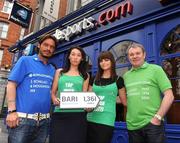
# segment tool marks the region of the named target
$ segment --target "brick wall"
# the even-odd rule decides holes
[[[21,26],[18,25],[13,23],[13,22],[8,21],[9,14],[2,12],[2,9],[4,4],[4,0],[0,0],[0,20],[1,22],[5,22],[10,25],[9,26],[7,37],[6,39],[1,39],[1,49],[3,49],[3,55],[2,62],[0,64],[0,69],[9,68],[11,67],[12,56],[13,54],[8,52],[8,48],[15,44],[19,39],[21,30]],[[19,0],[19,2],[26,6],[30,8],[32,8],[33,12],[35,9],[37,4],[37,0]],[[25,35],[31,32],[33,30],[26,29],[25,34]]]

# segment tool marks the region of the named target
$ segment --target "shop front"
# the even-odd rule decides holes
[[[89,64],[89,72],[93,75],[97,72],[97,57],[101,51],[105,51],[108,50],[112,52],[116,61],[116,72],[121,76],[130,69],[130,65],[127,59],[126,50],[129,45],[134,41],[143,44],[147,52],[146,60],[150,63],[161,65],[170,79],[173,86],[173,91],[175,98],[175,100],[165,119],[165,123],[167,139],[167,143],[180,143],[180,63],[180,2],[167,0],[123,0],[107,1],[100,0],[93,2],[70,15],[68,15],[64,18],[59,20],[50,26],[24,39],[8,50],[12,51],[17,49],[21,50],[15,55],[22,55],[20,54],[28,43],[36,43],[39,37],[47,33],[50,33],[56,36],[59,41],[59,44],[55,54],[50,61],[58,67],[62,67],[68,49],[74,45],[79,45],[83,48],[87,55],[87,60]],[[128,143],[128,137],[125,119],[125,111],[122,106],[117,104],[117,114],[114,134],[112,142],[115,143]]]

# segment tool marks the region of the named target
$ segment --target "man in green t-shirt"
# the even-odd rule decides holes
[[[165,143],[165,135],[163,122],[163,118],[167,112],[173,102],[174,98],[172,91],[172,87],[170,82],[162,68],[160,66],[152,64],[148,64],[145,60],[146,53],[143,46],[140,44],[133,42],[127,51],[128,57],[130,62],[132,66],[131,70],[124,74],[124,81],[127,92],[127,114],[126,119],[129,137],[129,143]],[[165,96],[161,99],[161,93]]]

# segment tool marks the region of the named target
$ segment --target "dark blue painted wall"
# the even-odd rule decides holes
[[[141,43],[145,46],[147,53],[147,60],[157,64],[161,64],[161,62],[164,57],[160,55],[160,46],[169,31],[175,27],[180,23],[180,1],[173,1],[168,5],[163,5],[157,0],[130,0],[133,5],[133,11],[132,15],[129,14],[125,17],[121,17],[121,19],[118,19],[111,23],[109,23],[105,26],[101,26],[94,30],[89,32],[87,31],[83,33],[83,34],[72,39],[68,42],[59,43],[59,45],[55,55],[51,60],[57,67],[62,67],[63,65],[66,52],[69,48],[71,46],[75,44],[78,45],[78,44],[82,46],[89,57],[92,64],[91,74],[94,74],[97,69],[97,57],[100,51],[109,50],[113,46],[118,43],[125,40],[132,40]],[[94,8],[92,12],[87,15],[83,16],[78,19],[73,21],[70,25],[79,21],[86,17],[92,16],[93,18],[98,19],[99,14],[103,11],[113,8],[123,2],[125,1],[120,0],[116,0],[104,6],[100,7],[101,3],[102,4],[108,1],[106,0],[97,0],[76,12],[75,12],[56,22],[50,26],[28,37],[15,46],[10,49],[19,47],[23,49],[23,48],[28,42],[32,41],[36,42],[38,39],[37,37],[56,29],[66,22]],[[112,143],[128,143],[128,136],[125,122],[117,122],[115,125],[115,129],[113,138]],[[180,143],[180,124],[173,125],[166,124],[167,143]],[[125,64],[123,65],[117,65],[117,67],[125,67],[129,64]],[[175,56],[180,57],[180,52],[179,54],[171,55],[169,56]],[[69,25],[65,25],[63,28]]]

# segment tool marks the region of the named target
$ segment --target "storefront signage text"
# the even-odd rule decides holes
[[[101,13],[100,14],[98,17],[98,20],[95,20],[93,17],[85,18],[81,21],[72,25],[73,26],[66,26],[68,27],[62,30],[58,29],[56,30],[54,35],[58,40],[62,41],[64,40],[69,41],[70,39],[70,37],[74,36],[80,33],[82,33],[83,29],[84,31],[86,30],[93,29],[95,27],[108,24],[110,22],[112,22],[116,20],[121,18],[121,16],[126,17],[127,13],[130,14],[134,13],[133,12],[133,6],[131,2],[129,1],[125,1],[125,2],[118,5],[113,9],[114,8],[108,9],[108,10]]]
[[[85,18],[81,21],[71,26],[67,26],[67,28],[62,30],[57,29],[54,35],[58,40],[64,40],[69,41],[70,37],[73,37],[71,36],[76,35],[82,32],[82,30],[88,30],[94,28],[94,26],[95,26],[93,22],[94,20],[94,18],[90,17],[89,18]]]
[[[114,8],[116,9],[112,9],[112,8],[106,11],[102,12],[99,16],[98,20],[99,24],[105,25],[109,22],[112,22],[116,20],[116,19],[120,19],[121,16],[125,17],[127,13],[132,14],[133,10],[133,6],[130,1],[126,1],[126,2],[119,5]]]

